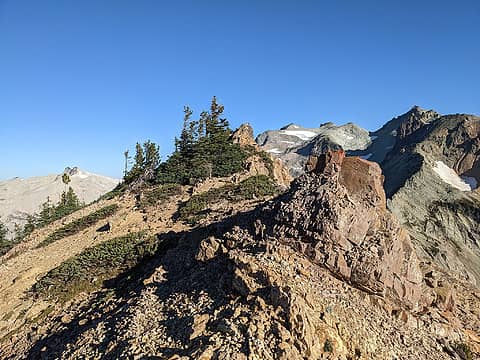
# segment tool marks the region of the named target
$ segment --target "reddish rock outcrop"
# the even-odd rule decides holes
[[[281,160],[262,150],[260,146],[255,143],[253,128],[248,124],[242,124],[231,136],[232,141],[242,147],[252,151],[252,155],[245,161],[247,172],[244,176],[265,175],[272,177],[276,181],[278,185],[283,186],[284,188],[288,187],[292,179],[287,168],[283,164]]]
[[[386,209],[383,179],[379,165],[356,157],[346,157],[343,151],[327,153],[317,158],[310,158],[307,165],[310,172],[295,180],[290,191],[275,206],[272,213],[273,223],[270,234],[290,244],[308,256],[312,262],[325,266],[335,275],[344,279],[353,285],[378,295],[387,296],[408,307],[415,308],[420,298],[422,274],[408,234],[401,228],[396,220]]]
[[[254,134],[253,129],[248,123],[244,123],[246,124],[243,124],[237,129],[233,132],[232,137],[232,141],[237,144],[241,146],[253,146],[257,147],[258,146],[255,141],[254,138]]]

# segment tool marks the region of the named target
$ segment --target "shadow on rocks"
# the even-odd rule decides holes
[[[232,286],[234,268],[226,253],[219,252],[206,261],[197,260],[201,242],[210,237],[221,238],[236,225],[251,233],[253,214],[258,208],[248,212],[237,214],[212,224],[187,231],[162,233],[158,235],[158,248],[155,255],[143,261],[135,267],[104,283],[103,290],[92,294],[87,302],[80,305],[73,305],[75,316],[67,323],[62,323],[60,316],[54,320],[47,336],[35,342],[28,352],[26,359],[49,359],[69,356],[71,345],[81,342],[83,336],[91,336],[86,332],[101,325],[105,330],[105,336],[89,343],[89,353],[101,354],[104,359],[115,359],[123,356],[130,349],[130,343],[116,339],[119,334],[117,325],[131,314],[128,310],[132,302],[148,287],[153,287],[159,302],[168,302],[172,297],[189,296],[192,303],[199,301],[200,294],[207,294],[211,302],[203,311],[212,316],[215,309],[239,295]],[[208,338],[200,335],[191,340],[194,320],[192,316],[181,316],[173,310],[163,311],[162,317],[157,323],[174,342],[183,344],[184,349],[164,347],[158,347],[167,357],[171,354],[188,355],[200,346],[208,342]],[[164,279],[158,283],[147,280],[155,276],[155,270],[161,267],[164,269]],[[115,293],[114,299],[107,299],[104,293]]]

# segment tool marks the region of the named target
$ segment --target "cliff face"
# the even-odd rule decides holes
[[[347,136],[330,136],[332,131],[346,135],[346,128],[325,124],[326,134],[297,126],[276,132],[267,132],[258,137],[257,141],[268,151],[282,158],[295,176],[299,176],[304,165],[311,166],[306,162],[309,155],[319,156],[328,152],[343,149],[350,155],[376,162],[381,166],[385,179],[383,184],[388,202],[388,207],[411,236],[416,252],[422,259],[433,260],[444,268],[473,283],[480,283],[480,191],[477,186],[480,182],[480,117],[462,114],[442,115],[432,110],[425,110],[415,105],[411,110],[387,122],[383,127],[369,135],[368,140],[351,126]],[[292,140],[283,137],[293,135],[296,130],[299,137],[309,135],[304,131],[311,131],[310,136],[291,148],[282,149]],[[341,142],[349,137],[354,137],[357,141]]]
[[[443,267],[474,283],[480,283],[480,197],[477,185],[480,181],[480,118],[469,115],[450,115],[440,117],[399,139],[395,147],[382,163],[386,179],[385,186],[387,194],[390,198],[388,206],[410,233],[416,245],[416,249],[422,257],[432,258]]]

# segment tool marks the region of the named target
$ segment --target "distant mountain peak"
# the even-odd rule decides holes
[[[280,128],[280,130],[288,130],[303,129],[303,127],[297,124],[293,123],[290,123]]]

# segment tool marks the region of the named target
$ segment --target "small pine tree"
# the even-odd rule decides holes
[[[131,183],[141,175],[144,168],[145,160],[144,151],[141,144],[137,142],[135,148],[136,152],[134,158],[134,163],[131,169],[128,173],[124,178],[125,183]]]
[[[12,244],[12,242],[11,241],[7,239],[7,235],[8,231],[5,225],[1,222],[0,223],[0,256],[4,254],[11,248]]]
[[[144,163],[143,172],[145,179],[149,181],[153,179],[156,170],[160,164],[160,151],[159,146],[149,140],[144,143],[145,160]]]
[[[62,196],[61,201],[57,208],[60,213],[57,215],[61,216],[64,216],[71,213],[76,210],[80,208],[81,205],[77,195],[75,193],[71,186],[68,190],[68,191],[63,193]]]
[[[160,162],[160,150],[159,146],[149,140],[144,143],[145,158],[144,165],[144,169],[155,169],[159,166]]]
[[[178,147],[178,151],[183,154],[188,153],[190,150],[194,140],[193,138],[193,134],[191,130],[191,117],[193,113],[189,107],[185,105],[184,110],[184,118],[183,127],[180,135],[180,139],[177,140],[176,146]]]
[[[139,170],[143,169],[145,161],[145,158],[143,149],[141,145],[142,144],[136,143],[136,150],[134,168],[138,169]]]
[[[128,171],[129,160],[130,160],[129,154],[129,150],[126,150],[124,153],[125,164],[124,165],[124,179],[127,175]]]

